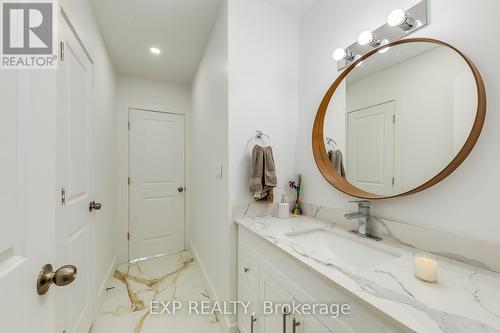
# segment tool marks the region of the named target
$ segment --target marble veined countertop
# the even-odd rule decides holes
[[[336,225],[332,226],[314,217],[302,216],[283,220],[272,217],[240,218],[235,220],[239,225],[262,237],[280,249],[286,252],[313,270],[329,279],[335,284],[340,286],[415,332],[430,333],[438,332],[455,333],[479,333],[500,332],[500,274],[465,264],[446,258],[439,258],[439,282],[434,284],[421,281],[414,276],[413,257],[414,249],[389,240],[374,242],[373,246],[392,248],[401,255],[372,269],[356,269],[335,258],[317,257],[313,248],[306,248],[287,235],[289,233],[318,227],[327,228],[340,235],[349,235],[348,231]],[[362,238],[361,242],[372,242]],[[353,242],[358,241],[354,236]]]

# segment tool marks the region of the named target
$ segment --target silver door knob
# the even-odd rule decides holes
[[[102,204],[94,201],[91,201],[89,204],[89,211],[92,212],[94,210],[100,210],[102,208]]]
[[[180,193],[184,192],[184,186],[183,188],[182,186],[178,188],[178,192],[180,192]]]
[[[47,293],[53,283],[58,286],[65,286],[70,284],[76,279],[77,273],[77,268],[72,265],[66,265],[61,267],[54,273],[52,265],[48,264],[42,268],[37,281],[37,291],[39,295],[43,295]]]

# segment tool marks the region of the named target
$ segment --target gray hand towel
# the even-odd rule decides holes
[[[265,198],[268,200],[273,200],[272,189],[277,186],[277,181],[275,165],[272,149],[271,147],[263,147],[256,144],[252,151],[250,190],[253,195],[255,200],[259,200]]]
[[[338,149],[334,151],[330,150],[329,153],[329,157],[332,164],[332,165],[336,171],[340,173],[342,177],[345,177],[346,175],[344,167],[343,158],[342,152]]]

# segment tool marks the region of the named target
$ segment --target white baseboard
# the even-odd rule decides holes
[[[204,265],[199,256],[196,249],[191,242],[188,242],[188,248],[193,254],[198,265],[201,277],[209,295],[210,299],[215,300],[219,300],[217,293],[211,282]],[[238,328],[237,323],[231,323],[231,320],[229,316],[223,316],[220,323],[224,333],[240,333]]]

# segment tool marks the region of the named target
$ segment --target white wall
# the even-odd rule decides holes
[[[173,83],[150,80],[119,74],[118,77],[118,103],[127,107],[137,107],[157,109],[164,109],[179,108],[178,113],[187,113],[190,105],[190,86]]]
[[[119,257],[118,262],[128,262],[128,243],[127,239],[128,227],[128,178],[129,174],[128,165],[129,161],[128,130],[129,108],[135,108],[185,114],[189,113],[190,103],[190,88],[186,86],[172,83],[148,80],[120,74],[117,80],[117,102],[115,108],[117,108],[117,117],[116,121],[117,131],[117,167],[116,171],[117,181],[117,214],[117,218],[118,224],[115,232],[118,238],[118,243],[117,245]]]
[[[499,50],[498,44],[483,42],[496,39],[493,25],[495,14],[500,8],[500,2],[493,0],[474,1],[460,0],[430,1],[431,24],[416,33],[412,37],[422,36],[444,40],[459,48],[474,61],[481,72],[486,85],[488,97],[488,114],[483,132],[475,149],[461,167],[443,182],[425,192],[405,198],[383,201],[374,203],[374,214],[391,219],[431,228],[452,232],[498,243],[500,226],[492,208],[496,205],[499,180],[500,155],[496,154],[500,140],[500,133],[496,128],[500,121],[500,114],[493,111],[500,107],[500,71],[496,54]],[[303,197],[305,201],[346,209],[356,209],[347,201],[351,199],[331,187],[321,176],[314,162],[311,146],[311,132],[315,113],[325,92],[337,76],[336,65],[331,56],[333,49],[351,44],[360,31],[377,27],[383,23],[387,14],[393,9],[410,7],[415,1],[382,0],[372,4],[362,0],[349,1],[350,15],[346,15],[346,7],[330,0],[322,0],[302,19],[301,40],[299,122],[301,129],[298,141],[298,170],[303,174],[305,183]],[[469,22],[459,27],[455,22]]]
[[[115,105],[116,91],[116,77],[114,69],[99,31],[89,4],[87,0],[62,0],[60,2],[94,61],[93,70],[93,92],[94,130],[95,142],[99,143],[96,147],[96,172],[94,176],[94,186],[95,200],[103,203],[103,208],[96,216],[96,220],[93,229],[93,244],[95,264],[92,270],[96,273],[96,293],[102,298],[107,277],[112,272],[116,257],[116,232],[115,173],[116,165],[115,142],[116,109]]]
[[[187,189],[188,203],[187,215],[188,225],[188,236],[192,250],[197,255],[205,277],[210,285],[211,296],[221,300],[235,299],[233,291],[235,289],[232,266],[236,254],[234,245],[235,235],[234,228],[230,221],[228,162],[228,48],[227,3],[223,4],[192,86],[192,105],[189,126],[190,135],[188,164],[189,168],[189,181]],[[218,163],[222,164],[223,179],[216,179],[215,168]],[[226,326],[234,322],[234,318],[224,318]]]
[[[297,15],[259,0],[232,0],[229,5],[229,46],[230,78],[229,82],[230,154],[230,196],[232,205],[243,205],[253,201],[249,189],[251,150],[253,146],[251,141],[257,129],[263,130],[271,138],[278,179],[278,187],[286,189],[289,177],[296,177],[295,158],[298,112],[298,79],[300,19]],[[275,191],[275,202],[279,202],[282,191]]]

